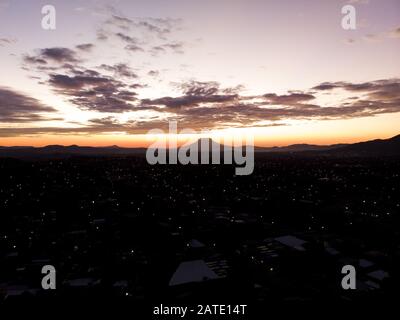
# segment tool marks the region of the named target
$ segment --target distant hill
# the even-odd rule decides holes
[[[400,135],[384,140],[380,139],[352,144],[339,148],[335,150],[329,150],[328,153],[343,156],[396,156],[400,156]]]
[[[301,144],[293,144],[295,145],[291,145],[283,147],[255,147],[255,150],[259,152],[273,152],[278,153],[276,152],[283,153],[301,152],[308,151],[321,151],[332,150],[347,146],[347,144],[342,144],[326,145],[328,146],[323,145]]]
[[[337,144],[325,146],[305,144],[298,144],[282,147],[255,147],[255,152],[269,154],[281,153],[282,154],[302,155],[335,156],[346,157],[350,156],[361,157],[396,156],[400,156],[400,135],[387,139],[381,139],[351,144]],[[0,147],[0,157],[23,158],[65,158],[73,156],[107,156],[144,155],[147,149],[143,148],[124,148],[116,146],[100,147],[81,146],[73,145],[68,146],[56,145],[50,145],[43,147],[20,146],[10,147]],[[208,145],[208,149],[212,151],[212,146],[219,146],[222,152],[224,147],[209,138],[202,138],[197,141],[198,150],[202,151],[202,142]]]
[[[122,148],[117,146],[99,147],[82,146],[72,145],[68,146],[56,145],[50,145],[43,147],[17,146],[13,147],[0,147],[0,157],[30,158],[65,158],[73,156],[106,156],[127,155],[144,154],[146,148]]]
[[[285,147],[261,148],[255,148],[255,151],[269,153],[287,153],[301,155],[329,156],[346,157],[369,157],[392,156],[400,156],[400,135],[399,135],[389,139],[381,139],[351,144],[339,144],[324,146],[304,144],[298,144]]]

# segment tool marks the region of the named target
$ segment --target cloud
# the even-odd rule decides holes
[[[133,38],[120,32],[119,32],[115,34],[117,37],[126,42],[130,44],[137,44],[138,42],[139,41],[135,38]]]
[[[183,54],[184,52],[184,43],[182,42],[175,42],[171,43],[167,43],[161,46],[164,48],[170,49],[171,50],[176,53]]]
[[[227,89],[221,89],[217,82],[198,82],[194,81],[177,85],[185,94],[177,97],[164,97],[150,100],[146,99],[142,100],[142,104],[155,106],[157,111],[170,113],[172,119],[179,119],[179,122],[191,128],[213,128],[258,126],[262,123],[290,120],[330,120],[372,116],[380,114],[400,112],[400,79],[387,79],[361,83],[337,82],[324,82],[311,89],[316,90],[315,94],[298,91],[282,95],[271,93],[258,96],[243,96],[238,93],[229,95],[223,93]],[[338,89],[357,93],[358,97],[352,97],[344,101],[340,100],[334,106],[325,106],[316,104],[318,93]]]
[[[331,90],[340,87],[341,82],[332,83],[328,82],[324,82],[312,88],[312,89],[317,90]]]
[[[268,94],[264,94],[263,96],[270,104],[281,105],[294,105],[311,100],[315,99],[314,95],[302,93],[293,93],[286,95],[278,95],[274,93],[270,93]]]
[[[130,44],[128,45],[124,46],[125,50],[132,52],[144,52],[144,49],[139,46],[135,44]]]
[[[388,33],[389,35],[389,37],[396,38],[400,38],[400,27],[397,28],[393,30]]]
[[[89,43],[84,43],[86,44],[81,44],[76,46],[76,48],[82,51],[90,52],[95,46],[93,45],[95,44]]]
[[[68,48],[51,48],[39,49],[37,55],[24,55],[24,62],[29,66],[33,66],[35,71],[42,75],[47,77],[47,79],[40,77],[40,84],[46,84],[57,94],[65,98],[79,109],[102,112],[120,113],[133,110],[135,107],[144,108],[137,105],[138,98],[135,90],[144,86],[138,83],[130,83],[130,80],[139,78],[138,76],[127,63],[104,64],[90,68],[84,67],[89,63],[81,59],[78,54],[81,51],[89,51],[94,47],[89,42],[75,46],[77,52]],[[58,63],[49,63],[54,61]]]
[[[16,40],[12,39],[4,38],[0,38],[0,46],[3,46],[12,44],[16,42]]]
[[[135,52],[144,51],[144,50],[139,44],[139,40],[130,36],[124,34],[120,32],[114,34],[121,40],[128,44],[123,48],[128,51]]]
[[[51,74],[48,83],[57,93],[68,97],[71,102],[81,109],[86,110],[92,110],[100,112],[108,112],[117,113],[132,110],[134,107],[131,102],[136,101],[136,93],[127,89],[125,84],[110,77],[107,77],[96,72],[94,74],[89,71],[89,72],[73,76],[62,74]]]
[[[134,22],[130,19],[116,15],[112,15],[111,19],[109,21],[110,23],[114,23],[118,25],[119,26],[129,25],[133,23]]]
[[[23,61],[28,64],[37,64],[46,65],[47,63],[47,61],[42,58],[33,56],[26,55],[23,57]]]
[[[136,30],[140,30],[145,33],[149,35],[153,35],[161,39],[165,39],[167,35],[171,34],[171,33],[179,28],[182,22],[182,19],[162,18],[139,18],[131,19],[118,15],[114,14],[106,21],[105,25],[110,25],[116,27],[121,30],[127,31]]]
[[[29,135],[47,134],[48,135],[72,135],[81,134],[85,135],[90,134],[97,134],[108,133],[118,131],[122,131],[109,128],[99,125],[91,125],[93,126],[75,127],[42,127],[8,128],[0,128],[0,137],[11,137]]]
[[[221,91],[219,82],[213,81],[209,81],[205,82],[190,80],[192,81],[177,84],[175,85],[179,88],[187,95],[196,96],[194,95],[201,96],[211,96],[216,94]]]
[[[132,78],[136,78],[138,77],[126,63],[119,63],[114,65],[110,65],[104,64],[100,65],[100,69],[101,68],[105,70],[113,72],[115,76],[122,77]]]
[[[72,49],[60,47],[39,49],[35,55],[24,55],[24,62],[35,67],[42,75],[46,75],[48,79],[41,79],[41,83],[46,84],[56,93],[65,98],[79,109],[98,112],[98,116],[83,126],[75,128],[61,128],[57,131],[61,133],[73,132],[80,133],[111,132],[116,131],[135,133],[148,129],[164,127],[169,120],[177,120],[181,126],[196,129],[260,126],[271,125],[284,125],[286,120],[313,120],[346,119],[371,116],[378,114],[400,112],[400,79],[388,79],[357,83],[341,81],[335,82],[323,82],[306,91],[290,91],[282,95],[266,90],[258,95],[247,96],[243,94],[243,86],[239,85],[225,88],[215,81],[189,81],[171,84],[179,91],[176,95],[153,96],[149,98],[139,96],[136,91],[146,86],[141,83],[140,72],[131,68],[127,62],[106,63],[88,67],[90,60],[83,60],[79,55],[89,53],[98,47],[90,43],[75,45]],[[130,19],[122,16],[114,15],[97,32],[98,39],[103,41],[114,40],[126,50],[131,52],[146,51],[153,55],[184,52],[185,43],[172,39],[181,22],[168,19]],[[319,103],[319,96],[336,90],[341,90],[351,94],[351,98],[332,100],[328,106]],[[26,117],[3,114],[4,119],[11,121],[36,121],[42,117],[39,111],[31,109],[26,111]],[[122,123],[113,117],[102,117],[102,113],[126,113],[130,119]],[[143,75],[162,78],[163,72],[155,69]],[[151,111],[152,117],[135,114],[134,111]],[[56,128],[42,128],[44,132],[57,132]],[[30,133],[40,129],[31,128]],[[37,101],[31,105],[42,105]],[[392,31],[398,33],[399,29]]]
[[[213,82],[202,82],[192,81],[187,83],[181,84],[180,87],[184,91],[184,95],[176,97],[164,97],[156,99],[145,99],[141,102],[146,105],[150,105],[163,106],[167,108],[173,108],[171,109],[186,107],[194,107],[206,103],[213,103],[232,102],[239,96],[236,94],[224,94],[220,93],[219,83]]]
[[[319,85],[311,88],[317,90],[330,90],[339,88],[345,90],[353,92],[363,92],[369,95],[369,97],[376,99],[381,99],[389,97],[396,99],[400,99],[400,79],[393,78],[395,79],[384,79],[366,82],[359,83],[339,82],[325,82]]]
[[[147,74],[152,77],[156,77],[159,76],[160,72],[159,74],[159,71],[155,70],[150,70]]]
[[[154,57],[162,53],[167,53],[171,52],[180,54],[184,53],[185,43],[173,38],[181,28],[182,20],[180,19],[164,18],[166,19],[146,17],[148,18],[135,18],[131,19],[117,14],[112,14],[97,31],[97,36],[98,40],[109,40],[113,38],[117,38],[125,43],[125,50],[132,52],[149,51]],[[161,40],[165,43],[160,43]]]
[[[24,94],[5,87],[0,87],[0,122],[5,123],[25,122],[40,121],[44,121],[49,119],[41,114],[43,113],[52,113],[57,111],[54,108],[46,106],[37,100]]]
[[[97,39],[97,40],[101,41],[105,41],[109,38],[105,30],[103,29],[99,29],[99,31],[98,29],[96,33]]]
[[[185,45],[183,42],[170,42],[172,43],[167,43],[155,46],[154,46],[150,49],[150,53],[154,56],[158,56],[160,54],[171,52],[179,54],[183,54]]]
[[[129,120],[122,122],[113,116],[92,118],[86,125],[72,128],[0,128],[0,136],[6,136],[41,133],[54,134],[89,134],[119,132],[124,132],[129,134],[144,133],[151,129],[157,128],[167,130],[168,121],[176,120],[181,128],[191,128],[195,130],[211,129],[276,126],[286,125],[285,120],[331,120],[373,116],[379,114],[400,112],[400,79],[386,79],[360,83],[340,82],[325,82],[313,87],[314,94],[294,90],[282,95],[272,93],[256,96],[242,96],[237,88],[221,88],[220,84],[213,81],[208,82],[190,81],[175,85],[182,91],[182,96],[138,100],[135,93],[128,90],[124,90],[125,86],[112,79],[99,75],[94,77],[86,76],[69,77],[52,75],[52,85],[65,95],[70,97],[73,102],[81,108],[100,111],[113,112],[152,110],[153,114],[146,118],[134,115]],[[36,120],[38,111],[50,113],[54,109],[43,106],[38,102],[18,93],[12,92],[10,97],[9,91],[2,89],[7,93],[2,100],[15,102],[26,115],[23,121]],[[318,94],[331,90],[341,90],[358,95],[344,100],[338,100],[338,104],[331,106],[322,106],[311,102],[317,101]],[[2,116],[7,119],[13,117],[3,112],[11,112],[9,108],[2,108]],[[236,92],[229,95],[223,92]]]
[[[397,28],[390,30],[378,33],[371,33],[367,34],[362,38],[366,41],[371,42],[380,42],[386,39],[399,39],[400,37],[400,27],[397,27]]]
[[[54,61],[62,63],[71,62],[77,62],[78,60],[76,57],[76,52],[72,50],[67,48],[59,47],[55,47],[53,48],[46,48],[41,50],[40,52],[40,56]]]
[[[24,62],[30,64],[47,64],[48,62],[65,63],[75,63],[81,61],[77,57],[76,52],[68,48],[60,47],[55,47],[49,48],[40,49],[38,55],[24,55]]]
[[[166,49],[164,47],[160,46],[154,46],[150,51],[150,53],[154,56],[158,56],[159,54],[166,53]]]

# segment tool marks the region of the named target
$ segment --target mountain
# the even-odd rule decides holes
[[[400,135],[398,135],[389,139],[381,139],[351,144],[337,144],[325,146],[302,144],[291,145],[286,147],[260,148],[255,148],[255,151],[269,153],[287,153],[299,155],[318,156],[356,157],[365,157],[400,156]]]
[[[73,156],[106,156],[127,155],[144,154],[146,149],[144,148],[122,148],[117,146],[99,147],[82,146],[72,145],[68,146],[56,145],[50,145],[43,147],[18,146],[10,147],[0,147],[0,157],[32,158],[67,158]]]
[[[386,156],[400,156],[400,135],[396,136],[386,140],[379,139],[363,142],[353,144],[349,145],[333,150],[327,152],[332,154],[335,153],[342,156],[361,156],[365,157]]]
[[[295,145],[291,145],[282,147],[255,147],[256,152],[264,152],[285,153],[292,153],[296,152],[313,151],[321,151],[337,149],[348,145],[346,144],[322,145],[302,144],[293,144]]]
[[[211,152],[213,149],[223,151],[223,145],[220,144],[214,141],[213,139],[209,138],[201,138],[197,140],[197,141],[190,145],[191,146],[195,146],[198,151],[201,152]]]
[[[325,146],[305,144],[298,144],[282,147],[254,147],[256,153],[274,154],[276,153],[298,155],[332,156],[347,157],[351,156],[358,157],[400,156],[400,135],[387,139],[381,139],[351,144],[337,144]],[[20,146],[8,147],[0,147],[0,157],[25,158],[65,158],[73,156],[115,156],[144,155],[147,148],[124,148],[116,146],[100,147],[81,146],[73,145],[68,146],[56,145],[50,145],[43,147]],[[197,150],[203,152],[202,146],[207,145],[210,152],[213,146],[218,148],[223,152],[223,146],[209,138],[202,138],[193,143],[197,145]]]

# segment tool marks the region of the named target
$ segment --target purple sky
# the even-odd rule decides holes
[[[247,130],[253,130],[258,144],[270,145],[303,142],[326,143],[353,141],[398,134],[400,119],[400,58],[400,0],[314,1],[209,0],[197,1],[178,0],[122,1],[51,1],[56,9],[56,30],[42,30],[41,25],[41,9],[48,1],[0,1],[0,58],[2,62],[2,74],[0,78],[0,145],[62,143],[139,145],[144,143],[144,133],[153,128],[166,129],[169,120],[176,120],[181,128],[211,130],[211,134],[229,134]],[[350,3],[356,8],[357,30],[344,30],[341,26],[341,7]]]

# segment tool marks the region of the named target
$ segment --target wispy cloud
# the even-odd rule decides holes
[[[44,114],[57,112],[55,108],[50,107],[43,104],[39,101],[20,92],[15,91],[9,88],[0,87],[0,122],[2,123],[31,122],[38,121],[55,120],[53,119],[49,119],[49,116]]]

